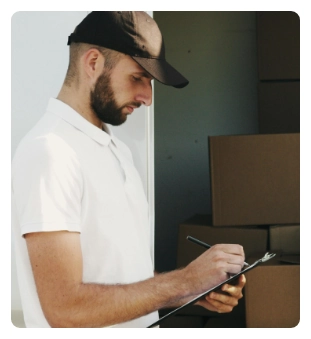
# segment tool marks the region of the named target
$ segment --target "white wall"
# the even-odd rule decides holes
[[[67,39],[78,23],[85,17],[88,12],[18,12],[13,15],[11,22],[12,52],[12,76],[11,149],[13,155],[20,140],[39,119],[43,115],[49,98],[57,96],[64,79],[68,64],[69,54]],[[113,128],[115,134],[131,148],[136,166],[141,175],[150,206],[150,223],[152,237],[151,242],[153,247],[153,229],[154,225],[153,214],[153,105],[148,108],[142,107],[129,117],[127,123],[120,127]],[[12,309],[21,309],[16,273],[14,252],[12,250],[12,275],[11,282],[12,290],[11,297]]]

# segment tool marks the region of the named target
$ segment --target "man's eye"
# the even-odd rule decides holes
[[[141,81],[141,78],[139,77],[132,76],[134,81]]]

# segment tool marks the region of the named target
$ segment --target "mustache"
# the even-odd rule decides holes
[[[131,106],[137,108],[138,108],[142,105],[141,104],[140,102],[136,102],[132,101],[134,102],[130,102],[122,106],[124,107]]]

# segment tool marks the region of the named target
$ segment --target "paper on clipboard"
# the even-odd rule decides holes
[[[262,263],[267,261],[274,257],[277,254],[267,252],[263,257],[256,261],[252,264],[243,269],[238,273],[232,276],[226,280],[212,288],[199,295],[185,304],[177,308],[164,316],[157,321],[153,323],[149,326],[146,328],[151,328],[156,327],[164,320],[180,311],[182,309],[196,302],[200,299],[213,291],[220,289],[224,284],[229,283],[235,280],[241,275],[247,272],[256,267]]]

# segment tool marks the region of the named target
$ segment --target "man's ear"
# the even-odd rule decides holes
[[[84,70],[85,74],[89,79],[91,82],[95,82],[99,75],[102,74],[104,66],[104,56],[95,48],[91,48],[83,55],[82,60]]]

